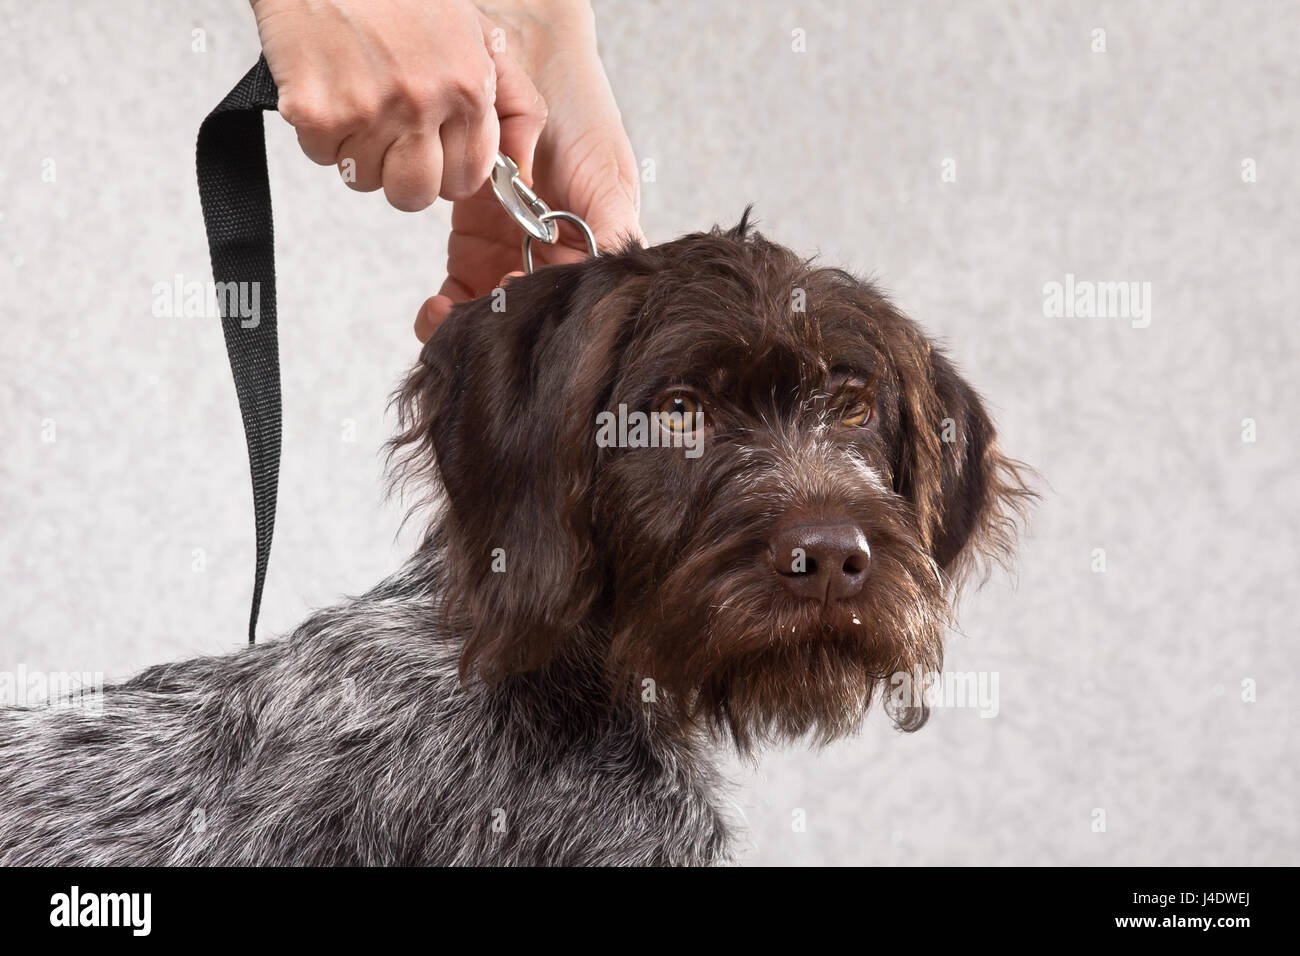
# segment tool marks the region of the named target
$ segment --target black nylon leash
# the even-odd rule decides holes
[[[273,225],[262,111],[277,110],[278,92],[263,56],[203,122],[198,135],[196,161],[198,185],[224,336],[244,427],[249,458],[255,517],[256,565],[249,623],[249,644],[255,643],[258,615],[268,564],[275,519],[282,430],[281,386],[278,350]],[[245,289],[223,283],[256,283],[257,300],[248,295],[221,294],[221,289]],[[257,314],[247,317],[240,314],[239,301],[258,301]]]
[[[249,458],[255,516],[256,562],[249,623],[249,644],[254,644],[275,521],[282,429],[281,387],[278,349],[273,224],[262,112],[278,109],[278,90],[263,56],[201,124],[196,149],[197,179],[224,337],[244,426]],[[581,218],[567,211],[553,211],[520,179],[518,167],[508,156],[499,152],[491,183],[505,210],[524,231],[522,251],[526,272],[533,272],[530,240],[554,243],[560,237],[554,220],[570,221],[582,231],[592,256],[598,254],[594,234]],[[258,301],[258,313],[252,317],[241,315],[240,303]],[[244,292],[247,284],[259,290],[256,300]]]

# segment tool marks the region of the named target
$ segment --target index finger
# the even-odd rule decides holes
[[[496,93],[495,106],[500,128],[500,150],[516,162],[526,182],[532,182],[531,169],[536,145],[547,120],[547,107],[544,99],[520,64],[506,49],[505,32],[485,16],[480,16],[486,46],[496,68]]]

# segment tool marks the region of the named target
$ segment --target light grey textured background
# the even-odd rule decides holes
[[[905,309],[943,339],[994,406],[1008,450],[1039,468],[1050,487],[1025,539],[1017,585],[1001,576],[967,599],[948,665],[1000,674],[1000,715],[941,710],[919,735],[899,735],[877,714],[860,737],[816,753],[797,747],[733,771],[736,799],[749,821],[747,863],[1298,864],[1297,753],[1297,366],[1300,283],[1300,7],[1291,2],[677,3],[630,1],[598,4],[603,54],[639,157],[654,160],[656,179],[644,185],[644,226],[652,241],[734,219],[751,200],[765,232],[797,249],[879,277]],[[118,678],[153,662],[234,649],[243,635],[253,559],[246,455],[219,330],[214,320],[154,318],[152,287],[177,275],[206,281],[208,263],[192,165],[198,122],[257,57],[256,33],[245,0],[2,2],[0,25],[0,669],[99,670]],[[267,122],[277,229],[286,417],[280,511],[263,619],[267,634],[386,575],[411,548],[412,531],[397,535],[401,508],[381,498],[386,396],[418,352],[410,328],[416,307],[441,281],[448,208],[411,216],[349,191],[299,153],[291,130],[273,115]],[[1043,318],[1043,284],[1066,277],[1152,283],[1152,322]],[[806,30],[807,53],[791,51],[793,29]],[[193,29],[206,30],[207,52],[191,52]],[[1091,832],[1094,808],[1106,810],[1106,833]],[[1257,702],[1242,702],[1242,681],[1256,681]],[[957,182],[942,182],[943,160],[956,161]],[[1242,441],[1243,418],[1256,422],[1257,441]],[[1244,159],[1255,160],[1257,182],[1242,182]],[[1106,52],[1093,52],[1094,29],[1106,30]]]

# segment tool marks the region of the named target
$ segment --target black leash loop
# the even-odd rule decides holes
[[[256,564],[248,637],[253,645],[274,528],[281,447],[281,391],[276,320],[277,316],[272,212],[262,112],[277,110],[278,92],[263,56],[203,122],[199,131],[196,153],[197,179],[224,337],[246,435],[255,512]],[[257,302],[258,308],[245,316],[239,303]]]

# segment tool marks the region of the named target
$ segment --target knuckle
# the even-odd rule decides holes
[[[279,95],[278,110],[285,121],[295,128],[318,133],[329,133],[337,131],[343,119],[328,97],[313,91],[304,92],[286,92]]]
[[[495,73],[490,69],[485,73],[478,71],[471,71],[459,75],[453,80],[450,93],[460,112],[477,116],[485,113],[492,109],[495,96]]]
[[[345,110],[345,122],[349,128],[366,128],[372,126],[385,111],[385,104],[383,96],[376,90],[365,90],[357,93],[348,103]]]
[[[418,74],[405,77],[395,82],[384,101],[384,107],[402,115],[424,118],[458,116],[481,117],[493,109],[495,97],[495,74],[489,58],[486,70],[477,69],[463,70],[449,76]]]
[[[436,111],[439,99],[436,87],[418,78],[404,78],[395,82],[384,105],[396,115],[425,117]]]

